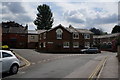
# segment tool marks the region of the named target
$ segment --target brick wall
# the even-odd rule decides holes
[[[21,34],[9,33],[5,34],[5,32],[2,36],[3,45],[7,45],[11,48],[27,48],[27,43],[28,41],[27,34]]]
[[[39,37],[39,44],[40,44],[44,45],[44,41],[46,45],[44,48],[43,45],[41,49],[39,45],[39,49],[40,51],[51,52],[80,52],[80,49],[84,47],[84,43],[87,42],[91,43],[89,44],[92,45],[93,41],[93,35],[90,35],[90,39],[84,39],[84,35],[81,33],[79,33],[79,39],[73,39],[73,33],[70,32],[65,29],[66,28],[60,27],[59,26],[51,30],[40,34]],[[61,28],[63,32],[62,37],[62,39],[57,39],[56,36],[56,30],[59,28]],[[63,45],[64,42],[69,42],[70,45],[69,48],[64,48]],[[74,42],[78,42],[79,44],[79,48],[74,48],[73,45]],[[46,34],[46,38],[44,40],[44,34]]]

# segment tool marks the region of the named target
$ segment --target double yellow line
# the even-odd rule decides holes
[[[104,58],[103,58],[100,63],[99,63],[95,69],[89,77],[88,80],[92,80],[96,78],[98,79],[100,76],[101,71],[103,68],[107,60],[108,56]]]
[[[20,65],[20,69],[30,66],[31,63],[27,60],[15,52],[14,51],[12,52],[16,54],[15,55],[19,58],[24,62],[25,62],[25,65],[21,66]]]

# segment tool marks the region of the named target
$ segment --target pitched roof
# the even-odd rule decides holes
[[[37,33],[40,34],[47,31],[48,30],[37,30]]]
[[[74,32],[78,32],[75,28],[70,25],[71,26],[65,28],[68,30],[68,31],[73,33]]]
[[[75,28],[70,25],[68,28],[65,28],[69,31],[72,32],[85,33],[89,34],[93,34],[94,33],[86,29],[79,29]]]
[[[115,37],[119,35],[120,35],[120,33],[115,33],[113,34],[101,35],[93,35],[93,38],[106,38]]]
[[[93,34],[92,32],[86,29],[77,29],[73,27],[70,25],[69,27],[65,27],[60,24],[59,25],[55,27],[48,30],[38,30],[38,32],[39,34],[44,32],[47,31],[48,32],[55,29],[55,28],[60,27],[64,28],[65,30],[71,33],[76,32],[80,33],[84,33]]]
[[[91,30],[85,29],[77,29],[78,32],[82,33],[93,34],[93,32],[89,31]]]
[[[28,30],[28,34],[37,34],[39,33],[35,30]]]
[[[27,33],[27,25],[26,27],[22,27],[24,26],[17,24],[19,23],[11,22],[3,22],[2,25],[2,33]]]

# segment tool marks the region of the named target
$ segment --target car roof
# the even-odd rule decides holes
[[[12,51],[6,50],[0,50],[0,52],[5,51],[3,52],[8,52],[8,53]]]
[[[11,51],[9,50],[0,50],[1,51]]]

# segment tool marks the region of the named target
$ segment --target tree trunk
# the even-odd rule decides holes
[[[118,48],[118,54],[117,52],[119,63],[120,61],[120,45],[118,45],[117,50]]]

